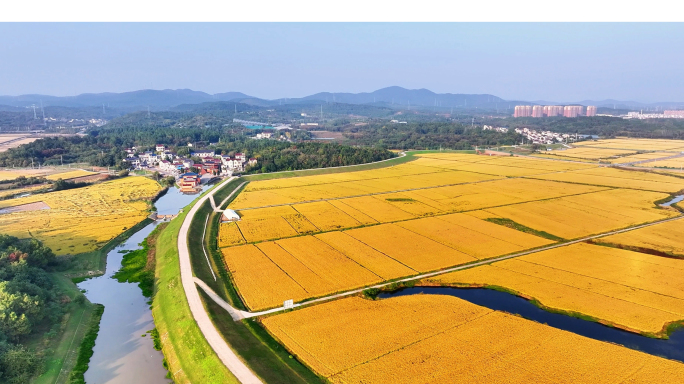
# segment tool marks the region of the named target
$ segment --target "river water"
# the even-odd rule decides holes
[[[141,290],[136,283],[120,283],[111,276],[120,269],[124,253],[119,251],[141,249],[139,245],[152,231],[158,223],[154,222],[146,226],[134,234],[125,242],[121,244],[108,253],[105,274],[78,284],[79,288],[86,290],[85,295],[91,302],[103,304],[105,307],[89,368],[85,375],[85,381],[89,384],[119,383],[124,384],[139,383],[152,384],[172,382],[165,378],[166,372],[162,364],[163,354],[153,348],[153,342],[150,335],[140,336],[154,328],[154,324],[147,298],[143,296]],[[194,200],[199,195],[183,195],[176,188],[172,188],[154,204],[159,214],[174,214]]]
[[[387,298],[407,295],[424,294],[438,294],[454,296],[481,306],[518,315],[553,327],[571,332],[594,339],[619,344],[631,349],[639,350],[646,353],[684,362],[684,331],[680,330],[673,332],[668,340],[650,338],[637,334],[606,326],[601,324],[543,310],[523,298],[504,292],[489,289],[479,288],[422,287],[421,287],[412,287],[389,293],[379,293],[378,298]]]

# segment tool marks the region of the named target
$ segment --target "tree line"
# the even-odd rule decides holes
[[[21,239],[0,233],[0,382],[11,383],[25,383],[42,368],[42,354],[26,346],[27,341],[39,336],[41,332],[46,332],[45,336],[54,336],[58,333],[60,322],[65,313],[65,306],[70,300],[58,287],[51,276],[45,269],[55,261],[55,255],[51,250],[36,239]]]

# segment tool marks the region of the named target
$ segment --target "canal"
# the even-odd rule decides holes
[[[147,332],[155,327],[148,302],[149,298],[144,297],[137,283],[120,283],[112,277],[121,267],[124,251],[140,249],[140,244],[159,223],[153,222],[132,235],[128,240],[116,247],[107,254],[106,269],[104,275],[79,283],[78,287],[85,290],[85,295],[91,302],[105,305],[105,307],[89,368],[85,375],[85,381],[89,384],[144,383],[148,384],[171,383],[162,364],[163,354],[153,348],[153,341]],[[192,202],[198,195],[186,195],[179,192],[177,188],[170,188],[167,193],[154,203],[159,214],[174,214]]]

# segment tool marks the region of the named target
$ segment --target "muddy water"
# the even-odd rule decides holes
[[[79,283],[78,288],[86,290],[85,296],[92,302],[103,304],[105,307],[89,368],[85,375],[85,381],[89,384],[117,383],[124,384],[139,383],[152,384],[172,382],[165,378],[166,372],[162,364],[163,354],[153,348],[153,342],[149,335],[140,337],[154,327],[150,307],[137,284],[120,283],[111,276],[121,268],[123,254],[119,251],[140,249],[139,244],[151,233],[158,223],[152,223],[134,234],[125,242],[108,253],[105,275]],[[154,204],[159,214],[174,214],[194,200],[199,195],[186,195],[179,193],[176,188],[172,188]]]

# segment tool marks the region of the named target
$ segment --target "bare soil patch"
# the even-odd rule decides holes
[[[0,209],[0,214],[4,214],[20,212],[31,211],[50,209],[49,205],[41,201],[42,202],[37,202],[19,205]]]

